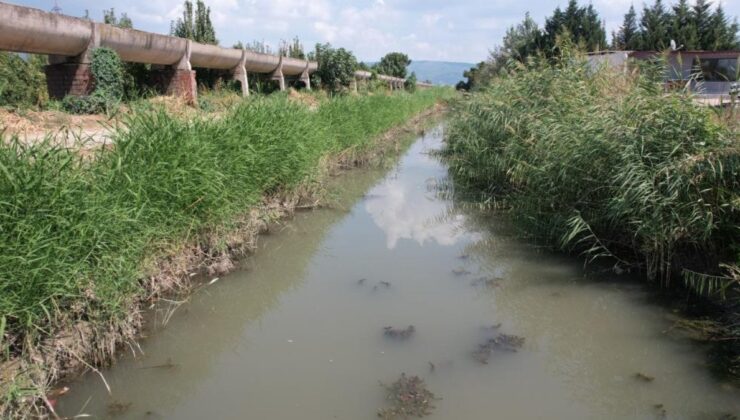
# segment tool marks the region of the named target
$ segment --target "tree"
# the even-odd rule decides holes
[[[407,55],[399,52],[391,52],[382,57],[376,69],[379,73],[394,77],[405,78],[407,74],[407,68],[411,63],[411,61]]]
[[[279,48],[279,55],[287,57],[302,59],[306,58],[303,45],[297,36],[290,42],[283,40]]]
[[[414,92],[416,90],[417,84],[417,77],[415,72],[412,72],[406,80],[404,84],[405,89],[410,92]]]
[[[631,5],[627,13],[624,17],[623,23],[613,38],[613,48],[623,50],[635,50],[639,48],[640,37],[637,21],[637,15],[633,5]]]
[[[698,44],[698,33],[692,17],[692,12],[687,0],[680,0],[677,4],[672,7],[672,13],[670,17],[670,21],[668,38],[675,41],[678,47],[682,45],[684,49],[689,50],[697,49]]]
[[[663,50],[669,46],[668,31],[669,22],[667,14],[663,5],[662,0],[656,0],[651,7],[645,5],[643,9],[643,14],[640,23],[641,36],[640,49],[645,50]]]
[[[263,40],[254,40],[243,47],[245,47],[248,50],[259,53],[266,54],[272,54],[272,49],[269,44],[268,44]]]
[[[709,49],[712,43],[712,15],[710,10],[711,4],[706,0],[697,0],[692,10],[692,15],[693,25],[696,29],[697,33],[697,48],[702,49]]]
[[[342,48],[336,49],[327,43],[325,44],[316,44],[315,50],[310,57],[318,61],[318,66],[316,74],[322,86],[333,93],[338,93],[344,91],[354,80],[354,73],[357,66],[357,61],[354,55],[349,51]]]
[[[592,4],[586,7],[579,7],[577,0],[570,0],[568,6],[564,12],[560,8],[556,8],[552,16],[546,19],[544,30],[541,36],[540,46],[548,56],[557,55],[555,48],[559,37],[567,33],[572,41],[588,51],[597,51],[607,47],[605,28]]]
[[[731,23],[725,14],[720,2],[716,8],[711,20],[712,24],[711,25],[712,31],[709,39],[712,43],[705,45],[705,49],[718,50],[730,50],[739,48],[737,36],[738,30],[738,24],[736,19]]]
[[[537,24],[531,17],[528,11],[523,21],[519,24],[508,29],[503,39],[502,47],[499,52],[503,59],[515,59],[523,62],[530,56],[535,54],[539,49],[540,30]]]
[[[193,10],[193,3],[189,0],[185,0],[184,7],[183,16],[176,21],[171,23],[171,35],[196,41],[201,43],[217,45],[218,43],[213,25],[210,16],[210,8],[206,6],[202,0],[197,0],[195,14]]]
[[[114,8],[107,10],[103,10],[103,14],[104,18],[103,22],[110,25],[115,26],[120,28],[129,29],[133,28],[133,23],[131,19],[130,19],[125,12],[121,15],[120,19],[116,16]]]

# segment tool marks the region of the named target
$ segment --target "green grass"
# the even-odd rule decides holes
[[[221,118],[184,121],[160,111],[137,112],[115,136],[115,147],[84,158],[74,151],[52,146],[50,142],[29,146],[7,139],[0,148],[0,274],[0,318],[4,332],[3,345],[10,355],[20,354],[29,343],[35,343],[67,325],[81,320],[106,322],[125,317],[133,301],[144,291],[140,281],[152,257],[166,253],[168,246],[216,229],[226,229],[269,193],[296,187],[317,174],[320,158],[351,148],[367,147],[376,136],[436,103],[442,92],[434,90],[416,93],[339,98],[322,102],[314,111],[283,96],[245,100]]]

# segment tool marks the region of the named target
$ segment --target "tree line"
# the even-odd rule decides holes
[[[559,42],[571,42],[586,51],[618,50],[661,51],[674,46],[678,49],[715,51],[740,49],[739,26],[736,18],[730,19],[725,13],[721,3],[714,7],[706,0],[696,0],[694,4],[689,4],[688,0],[680,0],[674,6],[666,6],[662,0],[654,0],[652,4],[645,4],[639,15],[634,6],[630,6],[619,29],[611,34],[611,43],[607,42],[605,26],[592,4],[581,6],[577,0],[569,0],[566,9],[556,8],[551,16],[546,18],[544,26],[540,27],[527,12],[522,22],[508,29],[501,44],[492,51],[489,58],[464,73],[466,80],[458,83],[458,88],[468,90],[485,83],[497,74],[512,60],[523,62],[529,57],[538,54],[555,58],[559,53],[557,46]]]

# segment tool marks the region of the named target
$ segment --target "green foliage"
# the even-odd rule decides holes
[[[63,108],[70,113],[81,114],[93,114],[110,111],[122,100],[124,92],[124,76],[123,65],[118,55],[114,50],[107,48],[97,48],[92,52],[91,69],[95,82],[95,90],[91,95],[78,97],[74,96],[67,96],[63,99],[62,104]]]
[[[86,96],[80,96],[68,95],[64,97],[61,103],[62,107],[65,111],[73,114],[86,115],[97,114],[106,112],[113,104],[108,96],[96,91],[91,94]]]
[[[436,103],[439,92],[426,91],[415,94],[379,95],[360,97],[346,96],[323,102],[314,110],[281,96],[242,101],[222,118],[178,119],[162,111],[138,110],[123,130],[114,133],[113,149],[99,148],[94,156],[81,157],[73,148],[53,146],[51,141],[26,146],[15,138],[0,142],[0,256],[0,319],[7,320],[5,337],[13,337],[9,347],[18,352],[25,345],[52,335],[67,324],[81,321],[110,323],[125,318],[135,297],[144,293],[140,281],[153,258],[165,254],[170,246],[215,230],[232,228],[240,216],[259,203],[264,194],[297,186],[315,175],[321,158],[328,154],[369,147],[374,137]]]
[[[407,68],[411,63],[411,61],[407,55],[399,52],[391,52],[382,57],[379,63],[377,64],[376,69],[380,74],[401,78],[405,78],[407,74]]]
[[[404,84],[405,89],[410,92],[415,92],[417,87],[417,77],[415,72],[412,72],[406,80]]]
[[[104,23],[115,26],[120,28],[129,29],[133,29],[133,23],[131,19],[130,19],[125,12],[121,15],[120,19],[116,16],[114,8],[103,11],[104,19]]]
[[[195,12],[193,9],[193,3],[189,0],[185,0],[184,7],[183,16],[176,21],[171,23],[171,35],[192,40],[201,43],[217,45],[218,41],[211,19],[210,12],[210,7],[207,7],[202,0],[197,0]]]
[[[291,42],[283,40],[280,45],[279,50],[279,55],[286,57],[296,58],[301,59],[306,59],[306,56],[303,45],[298,37],[295,37]]]
[[[28,55],[26,59],[15,53],[9,52],[0,52],[0,106],[25,107],[39,107],[45,105],[48,101],[48,95],[46,89],[46,80],[43,68],[46,62],[46,58],[38,55]]]
[[[322,87],[332,93],[340,93],[346,91],[354,79],[354,73],[357,66],[357,61],[354,55],[349,51],[343,48],[335,49],[328,44],[316,44],[315,51],[312,56],[318,62],[319,68],[314,74]]]
[[[668,39],[670,18],[663,5],[662,0],[656,0],[651,7],[644,5],[642,16],[640,22],[640,41],[639,46],[641,50],[661,51],[669,47],[670,38]]]
[[[623,266],[637,266],[653,278],[666,282],[684,269],[718,274],[720,262],[735,263],[740,242],[740,156],[735,133],[716,121],[711,110],[695,105],[691,97],[680,92],[665,94],[646,72],[634,79],[606,68],[594,72],[582,57],[565,56],[554,63],[537,59],[526,68],[500,79],[458,107],[450,127],[447,153],[452,173],[460,187],[464,186],[489,203],[509,206],[518,224],[533,237],[565,249],[587,254],[591,258],[609,256]],[[652,73],[663,74],[662,67]]]
[[[624,18],[622,25],[617,33],[613,34],[612,48],[618,50],[635,50],[638,48],[640,40],[638,24],[637,23],[637,15],[633,5],[632,4]],[[684,2],[687,0],[680,0]]]
[[[552,16],[546,19],[539,46],[546,55],[551,56],[557,55],[557,42],[558,38],[566,33],[570,40],[588,51],[597,51],[605,49],[607,45],[605,31],[597,12],[591,4],[585,7],[579,6],[577,0],[570,0],[565,12],[557,7]]]

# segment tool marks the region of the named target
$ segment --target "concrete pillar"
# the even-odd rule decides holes
[[[194,105],[198,103],[198,85],[195,80],[195,71],[190,65],[190,52],[192,41],[188,40],[183,54],[179,61],[165,70],[163,82],[166,94],[174,96],[178,96],[184,99],[187,104]]]
[[[350,88],[353,92],[358,93],[358,84],[359,82],[357,77],[353,77],[353,78],[350,83]]]
[[[283,58],[281,55],[278,66],[273,72],[271,76],[271,80],[277,80],[279,83],[279,87],[281,91],[285,91],[286,89],[284,73],[282,72]]]
[[[299,80],[303,82],[305,86],[305,87],[309,92],[311,89],[310,77],[309,68],[309,64],[310,64],[307,60],[306,65],[306,66],[304,70],[301,75]]]
[[[245,67],[246,59],[246,49],[242,49],[242,57],[240,62],[234,70],[233,74],[234,80],[239,81],[241,86],[242,96],[245,97],[249,96],[248,77],[247,72]]]
[[[89,44],[83,52],[76,56],[69,56],[49,55],[49,63],[44,69],[46,76],[47,89],[50,98],[59,100],[68,95],[77,96],[84,96],[92,93],[95,86],[95,81],[91,69],[92,50],[100,45],[100,38],[97,26],[94,22],[90,22],[92,34]]]

